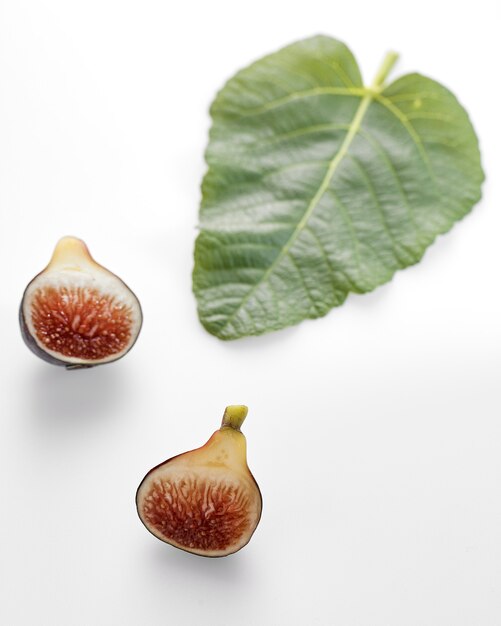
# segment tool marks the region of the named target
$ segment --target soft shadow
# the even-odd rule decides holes
[[[111,366],[105,366],[88,369],[68,371],[64,368],[49,365],[40,367],[33,370],[31,379],[26,381],[26,389],[30,390],[27,400],[30,414],[33,420],[46,426],[69,427],[102,421],[108,416],[116,413],[116,405],[121,403],[124,399],[119,397],[127,387],[127,383],[124,379],[124,372],[117,363]]]
[[[296,325],[281,330],[269,332],[263,335],[257,336],[250,336],[223,342],[215,338],[219,345],[222,346],[230,352],[243,350],[252,351],[260,351],[269,348],[274,348],[288,342],[294,336],[299,332],[300,328]]]
[[[190,580],[197,579],[204,579],[223,584],[227,587],[234,584],[241,585],[243,580],[249,578],[251,571],[249,560],[244,553],[240,552],[221,558],[207,558],[191,554],[167,545],[151,545],[149,556],[155,568],[161,570],[163,574],[170,574],[177,577],[185,577]]]
[[[391,282],[376,287],[373,291],[361,294],[355,293],[350,293],[344,305],[353,308],[363,310],[377,307],[391,296],[389,289],[395,289],[395,285],[392,286],[393,278]]]
[[[392,296],[392,291],[397,290],[400,280],[405,280],[413,274],[418,273],[426,276],[430,269],[434,263],[439,263],[441,258],[446,258],[453,253],[457,245],[453,237],[449,237],[442,235],[437,237],[433,243],[425,250],[421,259],[416,263],[396,271],[389,281],[376,287],[373,291],[361,294],[354,293],[350,293],[346,302],[349,306],[360,309],[365,309],[379,306],[381,302]]]

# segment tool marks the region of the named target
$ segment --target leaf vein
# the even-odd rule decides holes
[[[281,106],[295,100],[312,97],[320,95],[333,95],[365,97],[372,92],[368,89],[363,87],[318,87],[307,90],[291,92],[287,95],[270,101],[261,106],[244,109],[241,113],[241,117],[248,117],[260,114]]]
[[[259,140],[259,139],[252,143],[252,147],[260,147],[278,143],[285,140],[328,130],[347,130],[350,126],[347,124],[328,123],[324,124],[313,125],[286,132],[265,140]],[[247,152],[252,152],[255,150],[248,150]]]
[[[342,161],[359,129],[365,114],[374,96],[371,90],[361,101],[357,108],[349,129],[339,150],[333,157],[330,163],[323,180],[308,205],[303,216],[289,239],[268,269],[264,272],[262,277],[242,300],[241,304],[235,310],[232,315],[228,317],[228,321],[232,320],[246,304],[251,296],[261,283],[265,282],[275,269],[278,264],[288,251],[295,241],[308,220],[313,211],[328,188],[331,181],[339,165]]]
[[[389,225],[382,205],[369,173],[363,163],[357,158],[351,155],[346,155],[356,166],[359,170],[365,183],[367,189],[374,202],[374,205],[380,218],[381,223],[391,243],[394,254],[399,264],[405,266],[405,260],[402,260],[398,252],[398,244],[393,233]],[[401,244],[402,248],[408,251],[405,245]]]
[[[436,177],[432,168],[430,160],[423,143],[413,126],[410,122],[405,114],[387,98],[380,94],[376,94],[374,99],[378,102],[394,115],[396,117],[412,139],[421,157],[429,175],[436,187],[437,185]]]
[[[307,297],[314,309],[317,314],[319,313],[316,302],[315,298],[313,297],[309,288],[296,261],[290,251],[289,249],[286,254],[291,261],[295,268],[300,280],[302,284]]]
[[[334,295],[337,300],[336,285],[336,274],[337,272],[343,275],[349,284],[352,290],[356,291],[357,287],[350,277],[347,272],[339,268],[335,269],[325,249],[323,244],[313,228],[307,225],[306,224],[305,229],[310,233],[314,240],[316,246],[320,252],[324,260],[330,274],[333,280],[332,284]]]
[[[404,202],[408,213],[409,218],[417,235],[419,233],[419,229],[415,221],[414,212],[411,206],[408,194],[403,185],[399,175],[394,165],[389,156],[380,143],[370,132],[363,128],[361,128],[359,134],[370,144],[386,165],[390,173],[393,177]]]

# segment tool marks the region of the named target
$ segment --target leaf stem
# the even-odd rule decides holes
[[[372,83],[371,88],[376,91],[380,91],[383,89],[385,80],[395,64],[399,57],[399,54],[393,51],[389,51],[385,57]]]

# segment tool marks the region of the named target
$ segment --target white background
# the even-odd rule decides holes
[[[104,0],[0,0],[0,253],[1,257],[0,488],[0,623],[6,626],[124,626],[137,625],[230,626],[498,626],[501,622],[501,231],[499,86],[500,12],[498,1],[468,3],[429,1],[333,2],[224,1],[191,2]],[[429,250],[420,265],[399,273],[392,282],[365,296],[353,296],[325,318],[264,337],[223,343],[207,334],[198,323],[190,279],[210,103],[215,93],[237,69],[285,44],[322,31],[349,43],[369,81],[388,48],[403,55],[394,75],[418,69],[452,88],[470,113],[478,133],[487,177],[482,203]],[[262,521],[249,546],[234,556],[212,561],[186,554],[156,540],[140,524],[134,506],[135,489],[146,471],[168,457],[202,444],[218,426],[224,406],[235,402],[251,407],[244,429],[248,439],[249,463],[265,496]],[[144,330],[132,352],[120,362],[92,370],[71,372],[41,362],[23,346],[17,327],[17,309],[24,286],[47,262],[57,239],[65,233],[83,237],[96,259],[126,280],[140,297],[145,314]]]

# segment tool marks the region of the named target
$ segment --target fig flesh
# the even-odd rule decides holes
[[[247,465],[245,437],[239,429],[247,414],[247,406],[228,406],[225,411],[220,429],[214,433],[204,446],[174,457],[155,467],[145,476],[137,491],[136,502],[139,517],[148,530],[159,539],[176,547],[200,556],[213,557],[222,557],[238,551],[248,543],[259,522],[262,508],[262,500],[259,488]]]
[[[94,261],[83,241],[73,237],[64,237],[57,244],[48,266],[31,281],[24,292],[20,308],[20,323],[22,336],[30,349],[41,358],[53,364],[65,366],[69,369],[89,367],[117,360],[126,354],[136,341],[142,324],[142,313],[138,299],[121,279]]]

